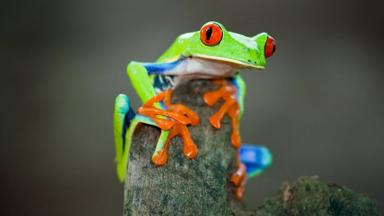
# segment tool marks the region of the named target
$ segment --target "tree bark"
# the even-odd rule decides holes
[[[183,144],[179,137],[174,138],[169,146],[168,161],[163,167],[157,167],[150,161],[161,129],[147,125],[141,125],[135,132],[130,152],[128,168],[124,191],[124,215],[315,215],[351,215],[349,210],[359,211],[360,215],[378,215],[377,204],[373,201],[366,197],[339,186],[330,186],[311,178],[301,178],[295,183],[287,184],[275,195],[265,201],[260,207],[253,211],[247,210],[242,202],[237,201],[233,193],[234,188],[229,181],[229,176],[236,170],[236,151],[230,143],[230,135],[231,129],[230,120],[226,115],[223,120],[221,129],[214,129],[209,122],[209,117],[218,110],[222,103],[218,103],[212,107],[207,106],[203,100],[203,94],[208,91],[216,90],[218,87],[209,80],[194,80],[180,86],[174,90],[171,103],[182,103],[197,113],[200,118],[200,124],[189,128],[192,138],[200,150],[195,160],[188,160],[183,154],[182,148]]]
[[[172,96],[172,103],[182,103],[198,114],[200,118],[200,125],[188,127],[192,138],[199,149],[198,157],[189,161],[182,153],[182,140],[178,137],[174,138],[169,146],[168,161],[163,167],[156,167],[150,160],[159,136],[160,130],[152,126],[144,125],[137,129],[134,135],[130,152],[128,169],[126,178],[125,189],[124,215],[141,215],[156,214],[173,215],[177,214],[184,215],[229,215],[242,210],[242,204],[236,200],[232,192],[233,188],[229,181],[229,175],[236,169],[236,151],[230,143],[230,121],[228,117],[224,117],[221,129],[217,130],[210,125],[209,120],[210,116],[216,112],[222,103],[218,103],[212,107],[207,106],[203,100],[203,94],[208,91],[212,91],[219,87],[208,80],[195,80],[184,84],[175,89]]]

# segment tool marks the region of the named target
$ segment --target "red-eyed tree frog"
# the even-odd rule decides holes
[[[213,79],[217,85],[221,86],[217,90],[205,93],[204,100],[207,105],[211,106],[221,99],[225,101],[221,108],[208,120],[214,128],[220,128],[222,118],[226,114],[230,117],[232,124],[231,142],[234,148],[239,149],[240,158],[237,171],[231,176],[230,181],[237,187],[236,196],[241,197],[246,174],[251,177],[259,173],[271,164],[272,158],[270,153],[265,147],[246,145],[242,147],[239,132],[239,121],[244,111],[244,99],[246,91],[246,84],[239,74],[239,70],[252,68],[257,69],[265,69],[267,57],[271,57],[276,48],[275,40],[266,33],[261,33],[251,37],[227,31],[223,25],[217,22],[208,22],[198,31],[180,35],[165,53],[154,63],[130,62],[127,68],[127,73],[135,90],[143,104],[135,113],[132,108],[128,96],[122,94],[118,95],[115,102],[114,121],[114,135],[116,151],[117,174],[120,181],[124,181],[128,163],[129,150],[131,145],[133,132],[139,123],[149,124],[160,128],[161,132],[152,157],[152,162],[156,165],[160,166],[165,164],[167,160],[167,150],[170,140],[176,136],[181,136],[184,142],[183,153],[189,159],[195,158],[198,153],[198,149],[186,126],[198,124],[201,120],[192,110],[181,104],[171,104],[171,93],[176,86],[191,79]]]

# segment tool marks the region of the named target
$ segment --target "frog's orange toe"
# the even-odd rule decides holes
[[[220,129],[221,127],[221,118],[218,118],[220,117],[216,114],[215,114],[210,117],[210,121],[211,125],[217,129]]]
[[[235,193],[236,198],[239,200],[241,200],[244,194],[244,186],[239,186],[241,187],[236,188]]]
[[[203,98],[205,103],[210,106],[214,105],[220,98],[221,96],[220,92],[216,91],[212,91],[214,92],[209,92],[205,93]]]
[[[242,185],[242,182],[245,181],[246,175],[246,169],[244,165],[245,164],[240,163],[239,167],[238,168],[235,173],[232,174],[230,178],[230,180],[234,185],[234,186],[238,187],[238,186]]]
[[[238,133],[234,131],[232,131],[231,138],[231,142],[232,146],[236,148],[236,149],[239,148],[240,148],[241,144],[241,138],[239,134],[240,133]]]
[[[163,151],[156,152],[152,157],[152,162],[157,166],[162,166],[166,164],[167,160],[167,150],[161,150]]]
[[[193,159],[197,156],[198,152],[198,150],[197,146],[193,144],[194,145],[188,145],[190,146],[185,145],[183,151],[184,155],[189,159]]]

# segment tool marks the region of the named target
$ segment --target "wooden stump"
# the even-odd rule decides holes
[[[209,117],[217,111],[222,103],[219,103],[212,107],[207,106],[203,100],[203,93],[219,88],[209,80],[195,80],[184,84],[175,89],[172,98],[172,103],[181,103],[187,106],[198,114],[200,118],[200,124],[189,128],[192,138],[200,150],[195,160],[188,160],[182,153],[182,140],[178,137],[174,138],[170,144],[167,164],[161,167],[157,167],[150,161],[160,132],[159,128],[143,125],[136,130],[130,151],[128,171],[126,176],[124,210],[124,215],[144,215],[153,214],[176,215],[229,215],[242,210],[242,204],[236,200],[232,192],[233,188],[229,181],[229,174],[235,171],[236,151],[230,144],[230,121],[228,117],[223,117],[222,128],[218,130],[212,127],[209,122]]]
[[[158,128],[146,125],[139,126],[134,135],[129,158],[129,162],[124,191],[124,215],[261,215],[350,215],[379,215],[377,203],[366,196],[354,192],[341,186],[325,184],[313,178],[301,177],[296,182],[284,185],[277,194],[268,198],[255,211],[246,210],[245,206],[234,197],[233,192],[234,188],[229,181],[230,174],[234,172],[236,167],[236,150],[231,146],[230,139],[231,128],[229,117],[224,117],[221,130],[214,129],[209,122],[209,117],[217,111],[222,103],[218,103],[212,107],[207,106],[203,100],[203,93],[214,90],[219,87],[208,80],[194,80],[180,86],[173,92],[172,103],[181,103],[187,106],[198,114],[200,118],[200,124],[189,128],[192,138],[199,148],[198,158],[189,161],[182,153],[182,140],[178,137],[173,139],[169,148],[168,161],[165,166],[157,167],[150,162],[160,133]]]

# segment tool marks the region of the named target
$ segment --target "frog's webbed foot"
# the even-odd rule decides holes
[[[225,114],[228,114],[231,120],[232,129],[231,136],[231,143],[235,148],[239,148],[241,144],[241,140],[239,130],[240,107],[237,101],[237,91],[236,87],[228,83],[224,80],[217,80],[216,83],[223,85],[217,90],[205,93],[204,98],[205,103],[211,106],[215,104],[219,99],[223,99],[224,103],[216,113],[210,117],[210,122],[212,126],[218,129],[221,128],[221,121]]]
[[[138,109],[138,113],[144,116],[146,116],[152,119],[162,131],[160,138],[155,151],[152,157],[152,162],[156,165],[160,166],[165,164],[167,160],[167,152],[170,141],[176,136],[180,136],[183,141],[183,153],[188,159],[192,159],[196,157],[198,152],[198,148],[191,138],[187,125],[197,125],[199,122],[199,118],[197,114],[182,104],[171,104],[171,97],[172,91],[170,89],[160,93],[146,102],[143,106]],[[154,106],[154,104],[162,101],[165,106],[165,110]]]

